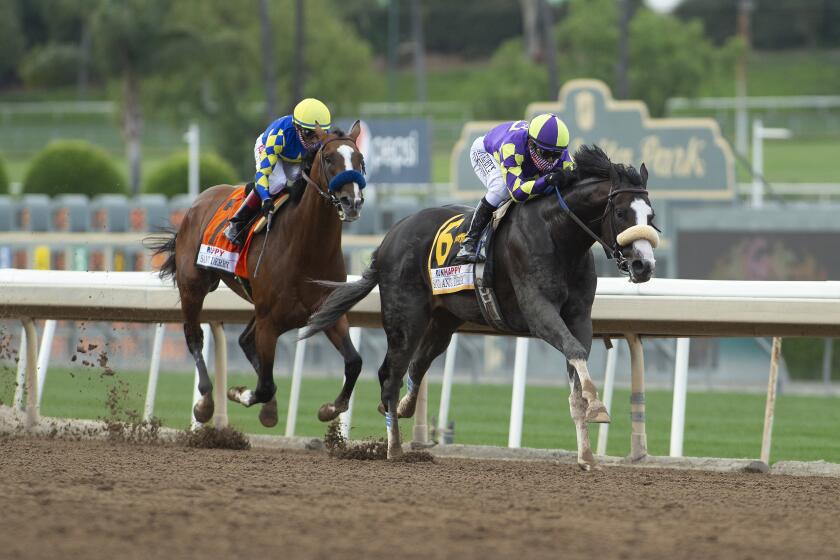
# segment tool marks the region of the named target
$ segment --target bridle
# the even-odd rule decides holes
[[[338,174],[332,178],[327,178],[326,173],[326,162],[324,152],[324,148],[329,144],[333,142],[343,142],[347,143],[353,147],[355,151],[359,152],[358,146],[352,138],[346,137],[336,137],[328,140],[319,146],[317,154],[319,161],[319,170],[321,178],[328,186],[326,191],[308,175],[305,171],[301,170],[301,175],[307,184],[315,188],[317,193],[327,202],[333,206],[337,212],[340,220],[344,221],[345,217],[344,210],[338,197],[329,187],[330,183],[340,174]],[[360,185],[360,189],[364,189],[364,183]]]
[[[601,216],[589,222],[591,225],[609,219],[613,235],[612,244],[608,244],[602,237],[598,235],[571,210],[560,193],[559,188],[555,187],[555,191],[559,205],[582,230],[603,247],[608,259],[615,260],[619,272],[624,275],[630,275],[630,262],[621,251],[621,247],[618,242],[618,235],[615,218],[615,197],[620,194],[629,193],[648,194],[647,189],[640,187],[628,187],[616,188],[615,183],[611,183],[611,188],[607,198],[607,203]],[[578,187],[603,182],[603,178],[591,178],[577,183],[574,187]]]

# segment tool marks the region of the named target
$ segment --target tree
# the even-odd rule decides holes
[[[753,11],[753,45],[759,49],[777,49],[809,47],[840,47],[840,26],[836,25],[840,17],[840,4],[835,0],[773,0],[758,2],[758,9]],[[676,15],[684,20],[698,19],[702,21],[709,37],[718,45],[722,45],[736,35],[736,22],[737,0],[684,0],[675,11]]]
[[[629,57],[630,97],[646,101],[653,115],[662,115],[667,97],[696,94],[704,83],[716,77],[724,69],[731,69],[736,47],[733,43],[717,50],[705,37],[700,22],[686,23],[672,16],[660,14],[643,7],[636,7],[630,26]],[[595,78],[605,81],[616,92],[616,54],[619,42],[618,10],[614,0],[571,0],[567,16],[555,27],[555,36],[558,47],[557,67],[562,81],[577,78]],[[486,71],[479,74],[471,86],[483,94],[475,110],[480,118],[520,118],[527,103],[543,99],[548,76],[544,69],[528,61],[523,61],[521,39],[504,42],[495,53]],[[630,0],[630,7],[639,6],[634,0]]]
[[[21,24],[21,16],[16,0],[0,0],[0,86],[12,78],[18,63],[24,51],[25,42]]]
[[[100,60],[105,68],[118,76],[121,83],[122,125],[129,165],[129,182],[133,193],[138,193],[140,186],[141,139],[143,130],[142,87],[144,78],[178,68],[180,62],[184,61],[194,43],[184,29],[175,25],[170,17],[170,8],[173,4],[168,0],[101,0],[93,17],[92,35]]]
[[[295,100],[291,96],[293,75],[294,0],[269,2],[270,27],[274,38],[267,53],[260,46],[260,23],[254,16],[256,5],[252,0],[180,0],[173,5],[171,19],[179,25],[192,29],[197,54],[193,63],[182,69],[173,78],[159,77],[152,80],[149,89],[158,111],[167,111],[180,121],[203,116],[215,132],[219,152],[241,172],[253,172],[253,147],[255,138],[268,126],[268,120],[282,115],[266,116],[261,108],[265,98],[265,72],[260,69],[264,58],[274,66],[278,108],[288,108]],[[382,78],[375,73],[370,46],[358,37],[353,29],[336,18],[333,3],[328,0],[307,0],[305,12],[306,37],[305,66],[309,70],[301,95],[321,98],[336,115],[354,113],[359,102],[376,97],[384,87]]]
[[[580,77],[587,77],[600,79],[612,84],[615,74],[615,61],[619,38],[618,25],[618,12],[614,0],[571,0],[567,16],[556,27],[555,31],[559,52],[558,63],[561,76],[563,80]]]
[[[648,9],[640,9],[630,25],[631,41],[630,91],[633,98],[644,99],[653,115],[661,115],[664,111],[665,103],[670,96],[695,96],[706,78],[717,71],[720,63],[727,61],[732,62],[723,50],[717,51],[704,35],[702,24],[698,21],[686,23],[672,16],[659,14]]]

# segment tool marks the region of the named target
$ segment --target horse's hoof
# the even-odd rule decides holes
[[[384,405],[381,401],[378,405],[377,409],[379,413],[383,416],[387,415],[386,414],[386,410]]]
[[[589,423],[610,423],[611,419],[606,407],[600,402],[597,401],[589,406],[586,413],[586,421]]]
[[[212,417],[214,413],[214,404],[211,393],[204,396],[194,405],[193,412],[194,417],[197,422],[202,424],[208,422]]]
[[[271,428],[277,425],[278,421],[277,403],[275,398],[273,398],[268,402],[263,404],[259,414],[259,420],[264,427]]]
[[[242,394],[246,391],[246,387],[242,386],[236,387],[230,387],[227,392],[227,396],[229,400],[237,403],[246,404],[242,400]]]
[[[414,416],[416,405],[416,399],[411,399],[409,395],[407,395],[400,400],[397,408],[398,418],[410,418]]]
[[[347,410],[347,407],[341,408],[334,405],[334,403],[326,403],[320,407],[318,411],[318,419],[322,422],[329,422],[333,420],[338,417],[341,413]]]
[[[592,462],[578,461],[578,465],[581,470],[585,472],[600,471],[603,469],[598,463]]]

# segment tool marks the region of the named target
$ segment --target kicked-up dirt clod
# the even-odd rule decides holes
[[[210,426],[202,426],[196,430],[187,429],[179,434],[177,439],[177,443],[186,447],[206,449],[221,449],[244,450],[250,449],[250,442],[245,434],[235,428],[229,426],[220,429]]]

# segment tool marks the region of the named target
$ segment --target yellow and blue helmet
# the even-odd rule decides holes
[[[528,129],[528,135],[537,147],[550,152],[561,152],[568,147],[570,136],[568,129],[564,122],[554,114],[548,113],[538,115],[530,121]]]
[[[313,130],[317,125],[326,131],[330,129],[331,125],[331,117],[330,112],[326,105],[318,99],[312,98],[306,98],[299,102],[295,107],[293,113],[293,122],[302,128]]]

